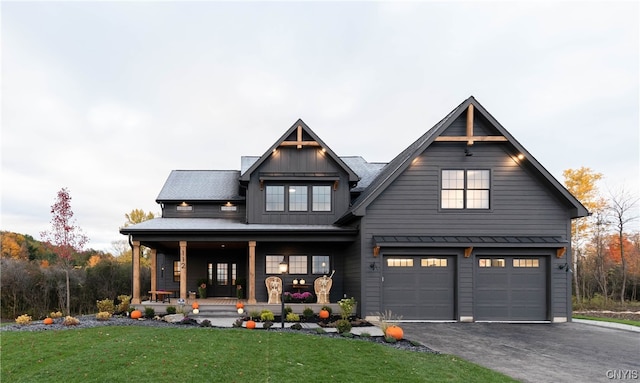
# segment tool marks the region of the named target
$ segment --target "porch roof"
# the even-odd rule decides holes
[[[249,233],[283,233],[287,232],[310,233],[345,234],[353,234],[357,233],[357,229],[349,227],[342,227],[331,225],[311,225],[277,224],[248,224],[233,220],[225,219],[203,218],[156,218],[134,225],[120,228],[120,233],[125,234],[159,234],[164,233],[201,232],[226,232],[230,233],[234,232]]]

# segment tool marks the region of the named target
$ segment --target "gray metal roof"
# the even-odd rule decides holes
[[[157,202],[168,201],[222,200],[243,200],[246,198],[239,195],[239,186],[238,179],[241,172],[232,170],[173,170],[169,176],[156,200]]]
[[[265,231],[269,232],[278,231],[286,232],[297,231],[302,232],[306,231],[345,232],[351,232],[354,228],[343,228],[332,225],[305,225],[257,224],[247,224],[236,220],[207,218],[156,218],[133,225],[121,228],[120,232],[124,234],[132,234],[144,232],[149,233],[167,231],[190,231],[194,232],[201,231],[245,231],[250,232]]]
[[[368,187],[378,174],[388,163],[375,163],[377,162],[370,163],[360,156],[343,156],[345,157],[340,157],[346,165],[350,168],[361,178],[356,187],[351,189],[352,192],[359,192]]]
[[[554,247],[562,245],[567,245],[568,241],[558,236],[374,236],[373,240],[376,245],[407,246],[423,246],[427,245],[448,246],[459,246],[463,245],[474,246],[492,246],[490,247],[511,246],[546,247]]]

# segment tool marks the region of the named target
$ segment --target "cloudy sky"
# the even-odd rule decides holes
[[[89,247],[109,252],[127,213],[136,208],[159,213],[155,200],[171,169],[240,169],[240,155],[261,155],[300,117],[339,155],[362,155],[367,161],[388,162],[471,94],[562,183],[562,170],[585,166],[603,174],[602,191],[623,187],[639,192],[639,4],[630,2],[511,3],[507,2],[445,3],[315,2],[3,2],[1,10],[2,54],[2,201],[1,229],[34,235],[50,227],[50,208],[59,189],[69,187],[76,220],[90,238]]]

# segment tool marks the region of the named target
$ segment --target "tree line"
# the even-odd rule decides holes
[[[576,302],[582,304],[595,300],[602,303],[606,306],[614,301],[624,304],[628,300],[637,301],[640,296],[640,234],[635,221],[639,218],[638,205],[639,199],[637,194],[624,188],[603,192],[598,185],[604,176],[589,168],[584,167],[577,169],[564,170],[565,186],[590,212],[590,216],[572,220],[572,263],[573,291]]]

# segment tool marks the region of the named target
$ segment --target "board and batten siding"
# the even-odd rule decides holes
[[[281,147],[253,172],[247,190],[247,218],[249,223],[280,224],[301,224],[320,225],[331,224],[347,210],[350,201],[348,175],[338,164],[317,148],[309,148]],[[305,185],[332,185],[332,210],[328,212],[315,212],[310,209],[305,212],[289,212],[285,203],[285,211],[279,212],[267,212],[265,208],[265,191],[260,188],[260,174],[268,174],[273,175],[282,174],[286,180],[270,181],[264,182],[274,185],[288,185],[292,184]],[[333,181],[315,179],[313,175],[325,175],[330,174],[337,178],[338,183],[336,191],[333,187]],[[309,190],[309,199],[311,196],[311,190]]]

